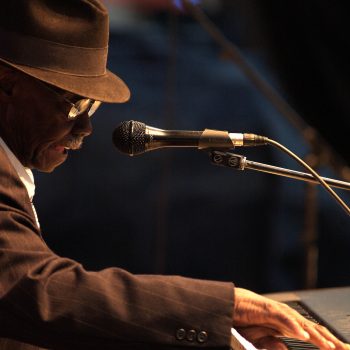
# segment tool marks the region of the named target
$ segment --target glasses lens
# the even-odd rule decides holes
[[[100,101],[96,101],[89,99],[82,99],[73,104],[69,112],[68,118],[70,119],[74,119],[78,117],[80,115],[86,112],[88,112],[89,117],[91,117],[95,112],[100,105],[101,103]]]
[[[101,102],[99,101],[93,101],[93,103],[92,103],[88,112],[89,117],[90,117],[94,114],[101,104]]]
[[[72,104],[71,108],[68,115],[68,119],[75,119],[80,113],[78,109],[75,105]]]

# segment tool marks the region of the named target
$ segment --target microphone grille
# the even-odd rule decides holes
[[[120,124],[116,128],[113,133],[113,142],[117,149],[123,153],[130,155],[135,155],[140,154],[145,152],[145,146],[146,142],[145,137],[146,125],[140,122],[131,120],[132,121],[125,121]]]

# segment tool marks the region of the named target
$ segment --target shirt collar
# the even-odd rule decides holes
[[[25,186],[27,190],[29,197],[32,202],[35,192],[35,188],[34,177],[32,172],[30,168],[25,168],[20,162],[14,154],[8,147],[2,138],[0,136],[0,146],[2,146],[10,161],[14,167],[17,172],[18,175]]]

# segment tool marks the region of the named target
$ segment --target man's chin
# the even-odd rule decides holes
[[[62,164],[61,162],[61,164],[51,167],[45,167],[37,168],[39,167],[33,168],[36,170],[40,172],[47,173],[52,173],[58,166]]]
[[[31,168],[37,170],[41,172],[49,173],[53,172],[56,168],[64,163],[68,156],[68,152],[67,151],[60,153],[51,150],[47,152],[46,151],[45,157],[38,157]]]

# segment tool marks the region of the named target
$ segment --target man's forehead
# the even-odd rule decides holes
[[[73,93],[65,90],[41,80],[33,77],[22,72],[11,67],[5,67],[0,65],[0,67],[4,67],[3,69],[13,73],[17,78],[23,79],[37,85],[44,86],[49,89],[54,91],[61,96],[68,99],[69,100],[74,103],[75,102],[83,98],[83,97]]]
[[[68,99],[69,100],[74,103],[75,102],[84,98],[84,97],[81,96],[68,91],[55,86],[44,82],[43,81],[39,81],[42,83],[46,85],[51,89],[63,97]],[[35,80],[37,80],[36,78]]]

